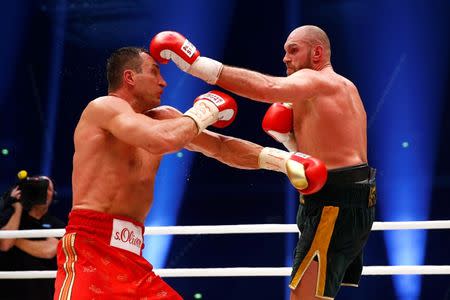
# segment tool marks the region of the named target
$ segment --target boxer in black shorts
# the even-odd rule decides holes
[[[331,42],[325,30],[313,25],[305,25],[294,29],[288,36],[283,46],[285,53],[283,59],[286,69],[286,76],[273,76],[242,68],[230,66],[205,56],[201,56],[199,50],[181,34],[172,32],[161,32],[152,39],[151,51],[156,60],[166,64],[170,59],[182,70],[209,83],[220,87],[250,100],[272,104],[268,109],[263,120],[263,129],[276,140],[282,143],[289,151],[306,153],[319,159],[326,164],[326,169],[338,174],[329,180],[330,185],[323,191],[316,195],[305,198],[300,210],[300,226],[303,231],[303,236],[298,249],[297,260],[306,262],[299,268],[305,272],[293,277],[290,294],[290,300],[324,299],[315,295],[322,294],[332,298],[341,282],[354,284],[359,276],[350,276],[350,270],[358,266],[357,262],[350,264],[357,258],[365,242],[373,220],[373,205],[369,205],[371,183],[359,184],[359,181],[370,180],[368,168],[364,178],[352,178],[353,167],[368,164],[367,147],[367,115],[357,87],[352,81],[334,71],[331,61]],[[355,227],[349,234],[344,221],[353,223]],[[314,194],[307,186],[307,190],[299,190],[303,195]],[[308,251],[311,245],[321,250],[316,253]],[[343,184],[334,182],[334,177],[345,179]],[[328,274],[322,270],[337,270],[337,274]],[[346,237],[350,243],[349,249],[344,243]],[[361,240],[355,243],[353,235]],[[255,53],[264,50],[256,47]],[[326,267],[327,259],[332,267]],[[319,261],[322,271],[319,276]],[[316,262],[312,257],[318,257]]]
[[[363,266],[363,250],[371,230],[375,215],[376,192],[375,171],[366,164],[351,167],[329,170],[327,182],[320,192],[307,196],[301,196],[297,219],[297,224],[301,234],[295,252],[294,262],[290,285],[292,289],[296,288],[305,271],[313,260],[318,261],[319,269],[316,290],[316,297],[327,299],[334,299],[341,285],[358,286]]]

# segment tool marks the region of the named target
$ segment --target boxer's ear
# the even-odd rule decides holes
[[[321,45],[317,45],[313,47],[311,51],[311,58],[314,63],[320,62],[323,56],[323,52],[324,50],[322,46]]]
[[[123,82],[129,85],[135,86],[135,73],[134,71],[130,69],[127,69],[123,71]]]

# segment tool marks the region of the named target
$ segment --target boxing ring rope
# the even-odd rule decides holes
[[[250,225],[223,225],[201,226],[151,226],[145,228],[145,235],[180,235],[211,234],[288,233],[298,233],[298,227],[294,224],[254,224]],[[289,276],[291,272],[291,267],[269,267],[265,268],[257,267],[238,267],[234,268],[189,268],[167,269],[156,269],[153,271],[162,277],[227,277],[258,276]],[[362,275],[450,275],[450,265],[405,266],[364,266]],[[450,229],[450,220],[440,220],[438,221],[419,221],[397,222],[374,222],[372,231],[389,230],[407,230]],[[26,238],[59,237],[64,236],[65,229],[45,229],[43,230],[26,230],[0,231],[0,238]],[[5,271],[0,273],[0,279],[29,279],[56,278],[56,271]]]
[[[162,269],[154,269],[154,272],[162,277],[250,277],[273,276],[289,276],[291,273],[291,267],[236,267],[234,268],[192,268]],[[434,266],[364,266],[362,275],[450,275],[450,265]],[[6,271],[0,273],[0,279],[34,279],[55,278],[56,271]]]
[[[222,225],[200,226],[151,226],[145,227],[145,235],[184,235],[207,234],[245,234],[268,233],[298,233],[298,229],[296,224],[251,224],[249,225]],[[373,222],[372,231],[389,230],[409,230],[450,229],[450,220],[440,220],[436,221],[416,221],[394,222]],[[55,237],[63,237],[65,229],[40,229],[38,230],[18,230],[0,231],[0,238],[32,238]]]

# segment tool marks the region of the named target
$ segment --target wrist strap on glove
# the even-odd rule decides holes
[[[199,134],[208,126],[212,124],[217,121],[218,117],[219,110],[215,104],[210,101],[206,100],[198,100],[194,105],[194,106],[185,112],[184,115],[189,117],[194,120],[198,128],[198,132]]]
[[[223,64],[215,60],[205,57],[199,56],[195,62],[191,66],[188,70],[188,73],[205,81],[210,84],[216,84],[217,81],[223,68]]]
[[[291,157],[291,153],[281,150],[274,148],[266,147],[261,150],[258,162],[261,169],[265,169],[270,170],[286,173],[286,161]]]

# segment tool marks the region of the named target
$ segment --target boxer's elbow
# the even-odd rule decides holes
[[[161,136],[159,140],[152,143],[147,143],[146,147],[148,152],[149,152],[155,155],[163,155],[169,153],[176,152],[180,150],[185,146],[188,141],[186,141],[170,133],[168,133]]]
[[[163,155],[164,154],[178,152],[182,150],[186,144],[186,142],[181,142],[177,140],[167,142],[164,146],[164,149],[161,151]]]

